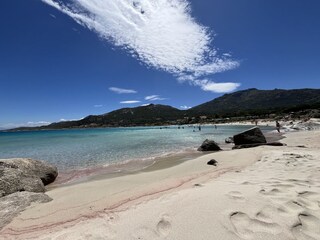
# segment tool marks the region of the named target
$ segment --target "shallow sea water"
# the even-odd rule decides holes
[[[151,161],[156,158],[163,157],[174,154],[180,154],[186,152],[195,152],[205,139],[212,139],[219,143],[224,143],[224,139],[242,131],[250,128],[250,126],[218,126],[216,130],[214,126],[202,126],[200,131],[192,126],[184,126],[184,129],[177,126],[171,126],[167,128],[151,127],[115,128],[91,129],[83,129],[19,132],[0,132],[0,159],[7,158],[30,158],[48,161],[57,166],[60,171],[69,171],[83,169],[104,167],[116,164],[126,165],[123,163],[135,163],[147,161]],[[265,131],[272,129],[269,126],[261,129]]]

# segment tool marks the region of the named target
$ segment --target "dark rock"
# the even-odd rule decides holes
[[[261,146],[285,146],[285,144],[278,142],[275,142],[271,143],[261,143],[249,144],[237,145],[232,148],[232,149],[236,149],[251,148]]]
[[[261,132],[260,128],[256,127],[255,127],[248,130],[238,134],[233,137],[235,145],[253,144],[260,143],[267,143],[266,139],[262,132]]]
[[[10,223],[13,219],[15,217],[33,203],[44,203],[48,202],[52,200],[50,197],[43,193],[20,192],[19,192],[17,192],[1,198],[0,199],[0,230],[6,225]]]
[[[212,159],[208,162],[206,163],[209,165],[217,166],[217,162],[218,163],[215,159]]]
[[[215,141],[206,139],[198,149],[198,151],[220,151],[221,149]]]
[[[0,197],[1,197],[17,192],[21,192],[25,191],[32,192],[45,192],[45,187],[43,186],[54,181],[58,174],[56,167],[50,165],[44,162],[30,159],[6,159],[4,160],[0,160]]]
[[[225,139],[225,143],[230,144],[230,143],[234,143],[233,137],[229,137]]]

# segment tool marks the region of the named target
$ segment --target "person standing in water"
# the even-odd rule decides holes
[[[279,122],[277,120],[276,123],[276,128],[278,132],[279,134],[280,132],[280,127],[281,127]]]

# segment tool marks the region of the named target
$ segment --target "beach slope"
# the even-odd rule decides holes
[[[53,189],[47,193],[54,200],[44,204],[31,206],[0,231],[1,239],[170,239],[222,239],[226,240],[241,239],[320,239],[320,150],[320,131],[306,131],[286,134],[286,138],[281,141],[288,145],[284,147],[275,147],[265,146],[256,148],[227,151],[209,154],[183,163],[170,168],[155,169],[109,179],[104,179]],[[212,158],[218,162],[217,166],[210,166],[206,163]]]

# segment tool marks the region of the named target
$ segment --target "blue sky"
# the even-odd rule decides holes
[[[316,0],[301,1],[297,0],[205,0],[175,1],[159,0],[156,5],[150,0],[81,0],[77,1],[35,0],[2,0],[0,4],[0,128],[59,121],[63,119],[78,119],[91,114],[102,114],[118,108],[139,106],[150,103],[167,104],[178,108],[191,107],[213,99],[227,92],[250,88],[269,89],[320,88],[320,13],[320,2]]]

